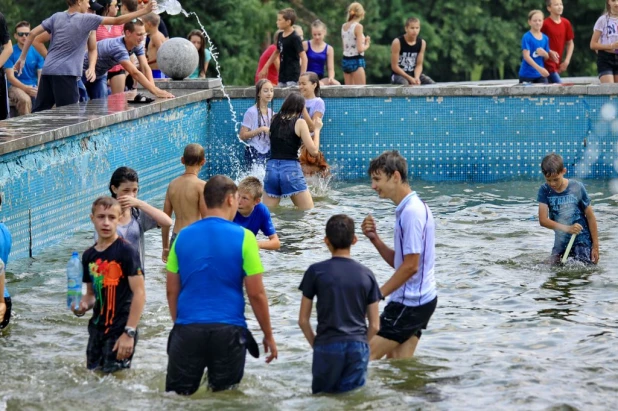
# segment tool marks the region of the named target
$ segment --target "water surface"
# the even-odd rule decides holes
[[[606,409],[616,402],[618,359],[616,345],[616,283],[611,273],[616,272],[618,239],[615,228],[618,198],[609,191],[607,181],[586,181],[600,227],[601,263],[592,269],[574,265],[554,269],[544,264],[553,244],[553,232],[538,226],[536,197],[539,181],[517,181],[492,184],[435,184],[418,181],[411,183],[434,212],[437,230],[437,257],[438,307],[412,360],[371,362],[365,388],[339,396],[311,396],[311,351],[296,323],[301,295],[297,288],[307,265],[330,257],[323,243],[325,221],[335,213],[347,213],[356,219],[359,242],[353,249],[353,256],[372,269],[382,285],[393,272],[360,232],[360,222],[370,212],[377,220],[379,233],[389,245],[393,242],[394,204],[377,198],[366,181],[351,183],[334,183],[325,196],[316,200],[316,209],[303,213],[292,209],[287,202],[273,217],[283,244],[280,252],[262,252],[271,316],[280,358],[270,365],[248,356],[244,380],[236,391],[213,394],[202,389],[190,399],[164,393],[167,337],[171,326],[165,295],[165,273],[161,258],[160,231],[147,232],[147,304],[140,325],[141,334],[132,369],[109,377],[86,371],[87,316],[79,320],[65,309],[66,291],[65,266],[73,249],[82,251],[90,245],[91,232],[80,233],[32,260],[20,260],[9,265],[8,281],[13,297],[15,318],[0,337],[0,408],[16,409],[197,409],[364,409],[460,409],[472,407],[484,409]],[[250,309],[246,310],[250,327],[260,341],[262,335]]]

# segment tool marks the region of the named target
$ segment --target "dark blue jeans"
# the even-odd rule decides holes
[[[340,342],[314,346],[313,361],[312,371],[313,375],[312,390],[313,394],[322,393],[340,393],[352,390],[363,386],[365,383],[369,358],[369,345],[364,342],[351,341],[347,342]]]

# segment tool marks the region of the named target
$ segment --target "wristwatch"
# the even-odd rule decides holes
[[[136,334],[136,329],[127,326],[124,330],[124,333],[128,335],[128,337],[133,338],[135,338]]]

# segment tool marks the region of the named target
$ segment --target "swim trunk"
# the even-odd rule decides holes
[[[245,327],[227,324],[175,324],[169,336],[167,349],[168,357],[168,362],[165,391],[172,391],[182,395],[191,395],[199,388],[205,369],[207,369],[208,385],[212,391],[219,391],[231,388],[241,382],[244,372],[248,331]]]
[[[360,387],[365,384],[369,359],[369,347],[367,343],[355,341],[345,341],[321,345],[314,345],[312,372],[313,376],[312,389],[312,394],[323,393],[340,393],[349,391]]]
[[[108,79],[111,79],[116,76],[121,75],[126,75],[126,71],[123,69],[124,70],[120,70],[112,72],[108,72],[107,75]]]
[[[365,68],[366,66],[365,60],[363,56],[357,55],[359,56],[346,57],[345,55],[342,60],[342,68],[343,72],[348,74],[352,73],[356,71],[360,68]]]
[[[124,369],[130,368],[132,360],[138,340],[138,330],[134,338],[134,347],[133,352],[129,358],[124,360],[117,360],[117,351],[112,351],[116,342],[124,332],[124,326],[120,332],[110,333],[106,334],[104,329],[100,329],[95,325],[89,324],[88,328],[89,336],[86,355],[87,357],[87,368],[90,370],[99,370],[105,373],[112,373]]]
[[[0,323],[0,329],[2,329],[6,328],[9,324],[12,312],[12,302],[11,297],[5,297],[4,300],[6,307],[6,311],[4,317]]]
[[[544,77],[540,76],[542,77],[531,78],[527,77],[519,77],[519,82],[520,84],[525,83],[548,84],[548,78]]]
[[[300,163],[296,160],[282,160],[270,159],[266,164],[266,172],[264,180],[264,190],[268,196],[277,198],[288,197],[298,194],[308,189]]]
[[[415,335],[420,339],[422,334],[422,329],[426,329],[429,321],[434,312],[437,305],[437,298],[421,306],[409,306],[396,302],[392,301],[388,303],[380,317],[380,329],[377,335],[387,339],[395,341],[402,344]]]
[[[169,245],[171,249],[178,235],[178,233],[172,233]]]
[[[392,74],[391,79],[391,83],[393,84],[406,85],[410,85],[409,81],[404,77],[397,74]],[[435,81],[428,76],[424,75],[426,74],[421,74],[420,79],[421,85],[435,84]]]
[[[158,69],[153,69],[152,71],[153,79],[164,79],[168,78],[163,72]]]
[[[606,75],[618,75],[618,54],[614,53],[610,53],[605,51],[598,51],[597,58],[597,67],[598,77]]]

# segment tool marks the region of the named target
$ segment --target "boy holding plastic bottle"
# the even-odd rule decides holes
[[[109,373],[130,367],[138,337],[137,328],[145,302],[144,279],[137,250],[117,234],[117,226],[122,210],[118,201],[111,197],[104,196],[96,199],[93,204],[90,217],[98,236],[97,242],[82,254],[83,281],[87,286],[87,292],[82,298],[78,308],[74,308],[74,312],[79,318],[92,308],[94,314],[88,324],[89,338],[87,349],[87,369],[98,370]]]

